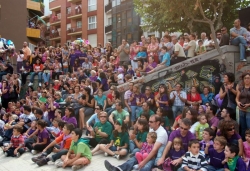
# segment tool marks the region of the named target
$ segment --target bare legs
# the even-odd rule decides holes
[[[79,128],[82,129],[86,127],[85,122],[85,113],[84,115],[85,108],[81,108],[80,110],[79,108]]]

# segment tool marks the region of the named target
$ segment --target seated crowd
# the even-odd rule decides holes
[[[142,37],[139,47],[136,40],[130,47],[124,39],[121,46],[113,50],[111,44],[107,43],[104,49],[100,43],[97,47],[74,45],[73,49],[68,50],[67,46],[55,48],[51,47],[42,49],[36,48],[32,54],[25,41],[22,49],[17,54],[17,74],[11,74],[14,68],[8,63],[0,65],[4,69],[0,72],[1,104],[0,138],[5,156],[18,157],[29,150],[32,154],[42,153],[31,160],[41,167],[51,161],[58,167],[64,167],[71,166],[73,170],[77,170],[89,164],[96,153],[104,152],[104,156],[112,156],[119,160],[129,155],[129,159],[123,164],[115,167],[106,160],[104,165],[108,171],[123,170],[135,170],[148,171],[153,168],[161,170],[231,170],[246,170],[249,164],[250,134],[250,119],[249,115],[250,101],[249,97],[250,77],[249,73],[242,74],[242,83],[236,84],[233,73],[224,73],[222,83],[219,75],[214,84],[215,91],[213,93],[206,85],[202,91],[193,85],[188,93],[180,83],[176,84],[174,90],[169,93],[166,84],[161,84],[156,92],[152,92],[151,87],[147,86],[142,89],[139,84],[134,84],[132,80],[140,77],[142,72],[152,72],[157,66],[168,66],[194,56],[195,52],[196,42],[201,46],[202,41],[196,41],[196,35],[190,34],[190,42],[183,49],[184,43],[181,36],[179,43],[176,35],[170,36],[166,33],[163,38],[163,43],[157,43],[155,36],[148,39]],[[122,84],[128,82],[128,89],[122,97],[116,86]],[[20,94],[24,89],[27,75],[31,75],[26,93]],[[35,75],[38,75],[38,87],[33,86]],[[231,36],[240,39],[240,33],[236,34],[230,30]],[[199,54],[205,52],[205,48],[198,46]],[[239,21],[235,20],[235,27],[238,28]],[[0,60],[6,56],[0,53]],[[83,131],[87,134],[82,139]],[[202,32],[201,38],[206,38]],[[86,115],[90,117],[86,122]],[[6,75],[5,79],[1,78]]]

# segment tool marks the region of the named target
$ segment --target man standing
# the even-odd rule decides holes
[[[227,33],[227,28],[225,26],[221,28],[221,35],[222,33],[219,46],[229,45],[229,39],[230,41],[229,34]]]
[[[170,94],[170,99],[173,103],[172,109],[174,117],[175,120],[176,116],[177,118],[178,112],[181,113],[182,113],[183,108],[185,105],[186,99],[187,101],[187,96],[186,92],[181,90],[182,89],[182,85],[178,83],[177,83],[175,87],[175,91],[172,91]]]
[[[124,38],[122,41],[122,43],[118,48],[118,54],[120,58],[120,65],[126,64],[127,66],[130,59],[129,56],[130,49],[128,44]]]
[[[152,150],[146,158],[139,164],[138,165],[138,169],[141,171],[150,171],[152,168],[154,164],[155,166],[162,155],[162,153],[168,141],[168,137],[167,133],[163,127],[161,125],[161,118],[157,115],[152,115],[149,120],[149,124],[150,128],[151,128],[149,132],[154,132],[157,134],[157,138]],[[136,158],[134,157],[132,157],[120,166],[116,167],[112,165],[106,160],[105,161],[105,166],[108,171],[121,171],[121,170],[125,171],[130,171],[134,168],[132,167],[138,163]],[[156,159],[155,157],[156,155]]]
[[[186,58],[183,47],[178,43],[178,39],[176,38],[172,38],[172,41],[174,45],[174,52],[172,56],[171,55],[172,60],[171,58],[171,63],[172,65],[183,61],[187,59]]]
[[[247,43],[246,39],[247,31],[246,29],[240,26],[240,20],[238,19],[237,18],[234,22],[234,27],[230,29],[231,40],[231,44],[237,46],[241,47],[240,48],[240,61],[245,62],[246,62],[245,56],[245,52],[247,47]]]
[[[31,56],[31,51],[29,47],[27,46],[27,42],[24,42],[23,45],[23,50],[22,48],[24,55],[24,57],[23,60],[25,66],[27,59],[29,62],[30,54]]]

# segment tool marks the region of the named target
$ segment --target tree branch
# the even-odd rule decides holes
[[[197,0],[198,5],[200,12],[203,17],[203,19],[209,21],[209,19],[205,16],[203,8],[200,0]]]

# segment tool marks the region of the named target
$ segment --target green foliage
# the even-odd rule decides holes
[[[224,25],[231,29],[234,20],[238,17],[238,13],[237,9],[247,7],[250,3],[250,1],[242,0],[244,1],[228,0],[134,0],[135,7],[136,12],[142,17],[145,23],[147,29],[152,30],[163,31],[167,30],[171,31],[194,32],[194,31],[199,33],[203,31],[210,33],[211,31],[211,25],[213,25],[215,30],[219,29]]]

